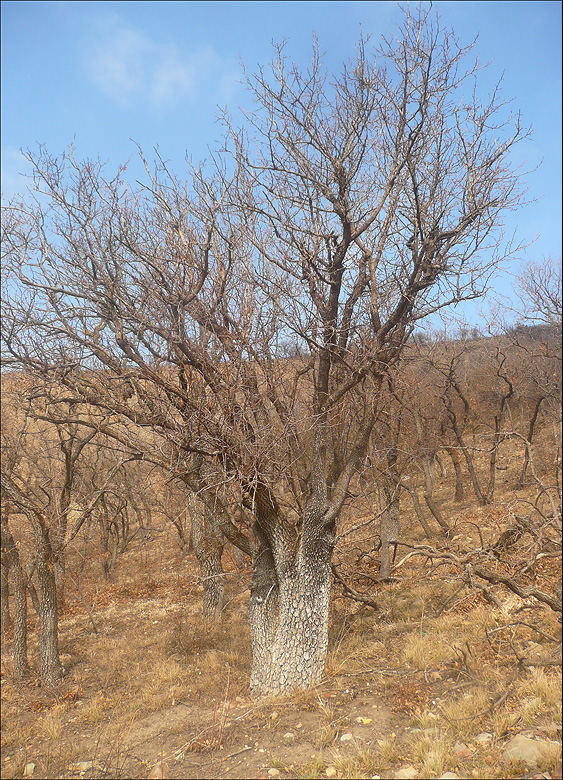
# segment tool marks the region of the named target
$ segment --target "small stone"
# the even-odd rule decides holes
[[[331,765],[326,768],[325,773],[326,777],[331,778],[332,778],[336,777],[337,773],[337,771],[336,767]]]
[[[453,747],[453,752],[458,759],[461,758],[461,759],[470,757],[475,751],[475,747],[466,745],[463,743],[455,743]]]
[[[394,777],[397,780],[413,780],[417,778],[418,774],[417,770],[411,765],[403,765],[400,769],[395,772]]]
[[[158,761],[153,767],[149,775],[148,776],[149,780],[163,780],[168,777],[168,764],[163,761]]]
[[[35,767],[35,763],[31,762],[26,764],[23,773],[23,777],[29,777],[34,773]]]
[[[290,746],[294,744],[295,742],[295,734],[292,732],[286,732],[283,736],[283,741],[285,745]]]
[[[506,744],[503,755],[506,760],[520,760],[525,762],[528,766],[533,767],[537,766],[540,760],[542,755],[548,746],[547,743],[541,740],[532,739],[521,734],[517,735]]]
[[[94,761],[83,761],[77,763],[73,766],[80,772],[85,772],[93,768],[94,768]]]
[[[276,778],[280,776],[280,774],[281,774],[279,770],[274,768],[272,768],[268,770],[268,773],[269,777]]]
[[[490,742],[492,739],[492,733],[486,732],[484,732],[479,734],[476,738],[476,742],[483,744]]]
[[[274,721],[279,717],[277,712],[272,712],[270,715],[270,720]]]
[[[341,735],[340,740],[343,743],[353,740],[353,734],[348,732]]]
[[[303,724],[300,722],[296,724],[295,728],[298,729],[303,728]]]
[[[365,716],[360,716],[356,718],[356,722],[362,725],[367,725],[371,723],[372,723],[372,718],[364,717]]]

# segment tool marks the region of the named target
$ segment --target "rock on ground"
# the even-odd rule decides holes
[[[396,780],[411,780],[417,778],[418,774],[417,770],[411,765],[403,765],[400,769],[396,771],[394,776]]]
[[[521,734],[517,735],[506,744],[503,755],[506,760],[522,760],[529,766],[537,766],[542,755],[548,747],[547,743],[541,740],[533,739]]]

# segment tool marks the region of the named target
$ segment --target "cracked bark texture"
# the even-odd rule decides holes
[[[328,499],[321,483],[310,497],[303,514],[303,521],[300,530],[288,523],[271,491],[262,487],[254,495],[256,520],[254,531],[256,542],[254,554],[254,572],[248,616],[251,629],[253,657],[251,677],[251,691],[254,696],[280,695],[317,684],[322,678],[328,645],[328,627],[331,574],[330,566],[334,541],[334,507]]]

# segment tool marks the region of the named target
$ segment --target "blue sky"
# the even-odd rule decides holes
[[[136,155],[135,140],[149,157],[155,144],[180,177],[184,172],[186,151],[197,161],[220,139],[221,128],[216,120],[217,106],[228,106],[233,116],[249,100],[240,82],[242,60],[250,71],[271,59],[271,41],[288,40],[288,53],[296,62],[306,64],[310,56],[312,33],[316,33],[329,70],[339,71],[342,62],[352,55],[361,30],[376,42],[382,33],[391,34],[401,15],[397,2],[27,2],[2,1],[2,190],[5,198],[21,190],[26,164],[19,151],[43,143],[52,154],[60,154],[75,139],[76,156],[108,160],[112,169]],[[483,62],[493,61],[482,82],[485,91],[504,73],[504,94],[522,114],[524,123],[534,126],[533,139],[520,148],[518,161],[528,168],[541,167],[528,177],[529,198],[536,200],[509,219],[522,241],[537,239],[524,255],[529,259],[561,255],[561,2],[438,2],[434,3],[444,25],[453,27],[463,44],[479,36],[475,49]],[[511,279],[507,275],[496,284],[500,292],[509,292]]]

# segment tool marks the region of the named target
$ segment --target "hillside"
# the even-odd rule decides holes
[[[155,524],[150,541],[137,537],[119,558],[109,581],[103,579],[103,557],[93,539],[87,546],[88,564],[77,587],[68,587],[65,607],[60,617],[60,647],[67,674],[59,689],[38,690],[35,677],[21,684],[12,680],[9,633],[2,645],[2,778],[29,776],[34,763],[33,777],[180,777],[193,778],[298,777],[441,777],[447,771],[461,777],[561,777],[561,623],[556,613],[533,598],[522,599],[498,585],[479,589],[464,583],[453,561],[408,554],[409,547],[400,548],[392,583],[376,583],[377,556],[365,549],[362,573],[355,578],[355,589],[369,595],[377,609],[345,597],[338,582],[333,589],[330,652],[323,682],[310,692],[279,700],[252,702],[249,698],[250,639],[245,617],[250,581],[249,561],[240,565],[231,551],[223,556],[228,582],[224,611],[218,623],[201,620],[201,584],[193,555],[183,555],[169,525]],[[536,495],[535,490],[513,491],[522,455],[516,446],[504,452],[503,482],[492,505],[478,508],[469,497],[461,506],[451,503],[452,480],[442,480],[436,497],[454,529],[451,542],[434,544],[433,551],[457,555],[477,544],[494,542]],[[523,581],[551,594],[560,577],[559,557],[544,551]],[[529,554],[531,536],[525,534],[494,563],[495,571],[508,571]],[[506,749],[519,735],[532,739],[533,758],[510,759]],[[344,535],[337,549],[337,559],[355,554],[358,540]],[[30,658],[37,653],[37,617],[30,613]],[[420,545],[421,536],[411,528],[405,535],[405,544]],[[78,576],[76,549],[68,569]]]

